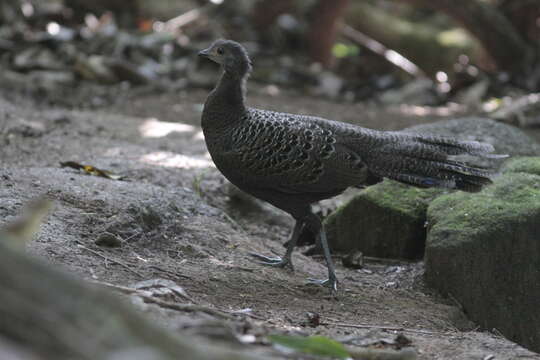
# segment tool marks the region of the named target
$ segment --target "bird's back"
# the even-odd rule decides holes
[[[220,141],[230,144],[229,150],[221,149],[212,154],[215,163],[228,179],[242,188],[263,188],[293,196],[299,194],[308,197],[311,202],[332,196],[351,186],[365,183],[369,175],[367,168],[356,150],[348,147],[364,136],[363,147],[368,149],[371,143],[378,141],[378,132],[320,118],[248,108],[241,117],[240,121],[234,121],[227,134],[220,134]]]

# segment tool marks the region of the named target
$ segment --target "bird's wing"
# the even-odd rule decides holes
[[[221,156],[228,157],[231,164],[236,163],[238,169],[242,169],[240,174],[247,182],[266,188],[270,187],[285,193],[324,193],[342,190],[348,187],[363,184],[368,172],[360,153],[349,146],[349,135],[358,140],[358,127],[355,133],[346,126],[320,118],[303,116],[252,109],[249,109],[248,122],[233,132],[233,150]]]

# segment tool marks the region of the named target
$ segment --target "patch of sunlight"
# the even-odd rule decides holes
[[[464,112],[464,106],[454,103],[450,103],[445,106],[437,106],[437,107],[400,104],[398,112],[406,115],[421,116],[419,117],[428,116],[450,116],[460,112]]]
[[[406,58],[394,50],[389,49],[384,53],[384,57],[390,62],[397,65],[411,74],[417,74],[421,71],[420,70],[416,65]]]
[[[194,136],[193,138],[197,140],[203,140],[205,139],[203,131],[198,131]]]
[[[437,40],[441,45],[449,47],[464,47],[471,46],[472,42],[471,38],[466,31],[460,28],[454,28],[454,29],[443,31],[437,35]]]
[[[499,98],[490,98],[490,99],[483,103],[482,106],[483,111],[488,112],[493,112],[498,109],[503,105],[503,100]]]
[[[59,24],[55,22],[52,22],[48,23],[46,28],[48,33],[51,35],[57,35],[59,34],[61,29]]]
[[[160,151],[147,154],[140,157],[139,161],[150,164],[154,165],[158,165],[166,167],[171,167],[188,169],[197,168],[214,167],[213,162],[209,159],[203,157],[199,157],[189,156],[170,152]]]
[[[436,74],[436,80],[439,82],[443,83],[448,81],[448,76],[445,72],[441,71],[438,71]]]
[[[186,124],[171,122],[167,122],[161,121],[155,118],[148,118],[139,126],[139,131],[143,137],[155,138],[167,136],[169,134],[173,132],[193,132],[197,129],[194,126]]]

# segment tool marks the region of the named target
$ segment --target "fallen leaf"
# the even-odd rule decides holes
[[[120,180],[124,177],[122,175],[118,175],[106,170],[99,169],[93,166],[81,164],[73,161],[68,161],[64,162],[60,162],[61,167],[68,167],[79,170],[82,170],[89,175],[92,175],[107,178],[113,180]]]
[[[311,327],[316,327],[320,325],[320,314],[313,312],[307,312],[306,315],[307,319],[306,324]]]

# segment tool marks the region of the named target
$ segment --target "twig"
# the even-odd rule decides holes
[[[191,277],[187,275],[181,274],[165,269],[162,268],[156,265],[150,265],[149,267],[156,270],[160,271],[164,273],[178,278],[182,278],[191,279]]]
[[[168,32],[174,32],[186,25],[196,20],[203,14],[208,11],[210,7],[210,4],[200,8],[196,8],[188,11],[180,15],[168,20],[164,24],[163,29]]]
[[[228,320],[233,320],[235,317],[225,312],[200,305],[190,304],[182,304],[165,301],[152,296],[145,294],[145,292],[137,289],[109,283],[96,281],[91,282],[107,288],[119,291],[122,293],[126,294],[139,296],[146,303],[152,303],[164,308],[185,312],[201,312]]]
[[[424,77],[425,75],[421,69],[411,61],[394,50],[386,48],[386,46],[372,38],[344,23],[341,28],[341,33],[346,37],[367,48],[376,54],[384,57],[387,61],[413,76],[418,77]]]
[[[139,295],[146,302],[153,303],[161,307],[166,308],[173,310],[187,312],[201,312],[218,317],[229,320],[235,319],[235,317],[219,310],[214,309],[200,305],[190,304],[183,304],[173,303],[161,300],[154,297],[143,295]]]
[[[262,316],[256,315],[250,312],[243,312],[232,310],[233,311],[228,311],[229,314],[238,315],[243,315],[257,320],[264,321],[268,320],[268,319]]]
[[[430,335],[436,335],[445,334],[445,332],[440,332],[424,330],[413,329],[394,326],[373,325],[365,324],[360,324],[338,323],[330,323],[321,323],[321,325],[331,326],[344,327],[354,328],[367,329],[376,329],[392,331],[399,331],[415,333]]]
[[[144,275],[143,275],[130,267],[126,264],[120,261],[106,256],[97,251],[91,249],[81,244],[80,242],[76,241],[77,246],[89,252],[113,263],[115,263],[123,267],[137,275],[141,278],[144,278]]]

